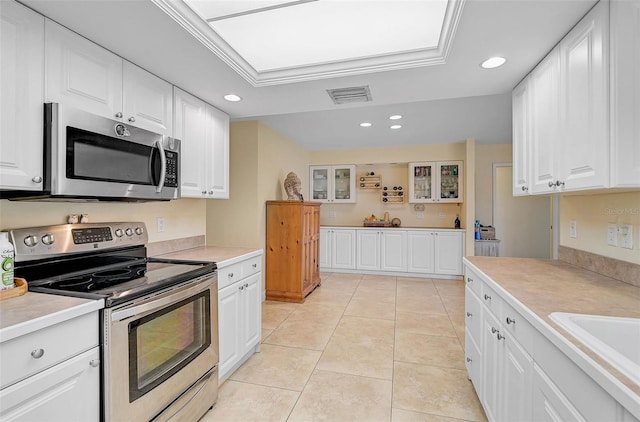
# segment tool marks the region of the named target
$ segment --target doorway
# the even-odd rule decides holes
[[[545,195],[513,197],[513,181],[511,164],[494,164],[493,185],[494,202],[493,207],[493,223],[496,233],[496,238],[501,240],[500,245],[500,256],[511,257],[521,257],[547,259],[551,258],[551,244],[552,240],[551,223],[552,210],[550,197]]]

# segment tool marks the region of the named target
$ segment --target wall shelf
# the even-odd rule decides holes
[[[397,186],[389,187],[385,186],[381,194],[381,199],[383,203],[388,204],[400,204],[405,202],[405,193],[402,186]]]
[[[381,175],[369,175],[365,175],[359,176],[358,181],[358,185],[360,189],[381,189],[382,186],[381,181]]]

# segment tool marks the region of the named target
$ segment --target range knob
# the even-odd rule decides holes
[[[44,234],[46,235],[42,236],[42,243],[46,245],[50,245],[54,243],[55,241],[55,239],[54,235],[50,234]]]
[[[118,237],[122,237],[123,235],[124,234],[122,229],[118,228],[115,231],[115,235]]]
[[[139,227],[136,227],[135,229],[135,233],[138,235],[142,235],[144,232],[143,228]]]
[[[37,245],[38,241],[37,237],[34,235],[30,235],[24,238],[24,244],[28,247],[33,247]]]
[[[130,228],[126,228],[125,233],[128,236],[132,236],[133,234],[133,230]]]

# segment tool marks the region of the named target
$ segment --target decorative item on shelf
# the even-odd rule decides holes
[[[382,194],[382,203],[404,203],[404,192],[402,186],[394,186],[390,187],[384,186]]]
[[[381,189],[381,176],[377,175],[373,172],[368,172],[363,175],[359,177],[359,187],[362,189]]]
[[[392,226],[395,227],[400,227],[401,223],[401,220],[398,218],[393,218],[391,221]]]
[[[303,200],[301,193],[301,182],[297,174],[293,172],[289,172],[285,179],[284,184],[285,191],[287,194],[287,200]]]
[[[460,220],[458,215],[456,215],[456,219],[454,221],[454,228],[459,229],[461,224]]]
[[[382,219],[378,219],[373,213],[372,215],[364,218],[363,225],[365,227],[391,227],[391,222],[387,220]]]

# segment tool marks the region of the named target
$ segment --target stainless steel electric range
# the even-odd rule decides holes
[[[30,291],[105,300],[105,309],[101,312],[102,418],[106,421],[131,421],[198,420],[217,400],[218,377],[217,268],[215,263],[171,260],[147,257],[146,246],[148,239],[144,223],[136,222],[72,224],[10,230],[10,237],[15,249],[15,276],[27,279]]]

